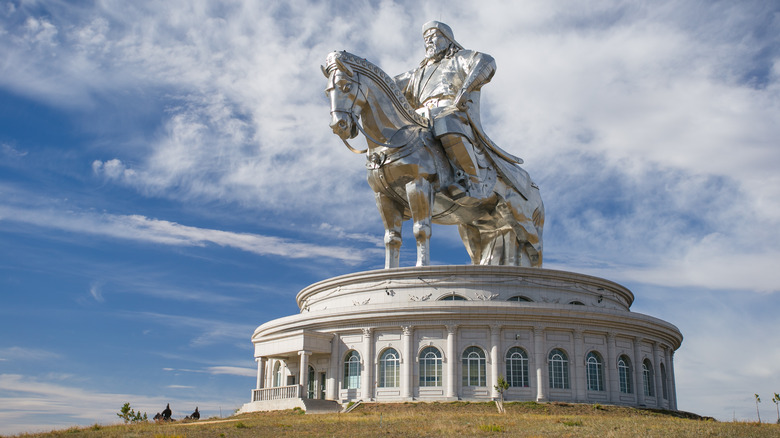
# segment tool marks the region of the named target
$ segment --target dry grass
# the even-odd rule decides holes
[[[450,403],[424,403],[364,404],[348,414],[305,415],[299,411],[286,411],[245,414],[218,421],[208,420],[187,423],[122,425],[75,428],[43,434],[21,435],[27,437],[156,437],[163,438],[186,437],[291,437],[295,436],[338,437],[450,437],[457,436],[590,437],[780,437],[780,425],[751,423],[723,423],[689,414],[685,414],[611,406],[558,403],[540,404],[531,402],[521,403],[505,403],[506,414],[499,414],[493,403],[454,402]]]

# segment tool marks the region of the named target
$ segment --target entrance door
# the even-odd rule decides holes
[[[311,366],[309,366],[308,373],[308,381],[307,394],[307,398],[314,399],[316,394],[316,383],[315,376],[316,376],[314,368]]]
[[[322,372],[324,373],[320,373],[320,399],[325,400],[326,396],[326,373]]]

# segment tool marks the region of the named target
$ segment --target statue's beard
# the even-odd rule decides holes
[[[447,47],[442,48],[437,51],[435,46],[426,47],[426,56],[428,60],[437,61],[442,59],[447,52]]]

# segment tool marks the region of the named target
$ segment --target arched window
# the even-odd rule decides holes
[[[587,390],[592,391],[604,391],[603,372],[603,362],[601,356],[595,352],[589,352],[586,357]]]
[[[273,380],[272,385],[273,387],[277,387],[281,386],[282,378],[282,373],[281,362],[277,360],[274,364],[272,376],[273,376]]]
[[[577,300],[569,302],[569,304],[574,305],[581,305],[585,306],[583,305],[585,304],[580,301],[575,301]]]
[[[629,394],[633,392],[632,389],[632,380],[631,365],[630,361],[627,356],[621,355],[618,361],[618,365],[619,387],[621,393]]]
[[[653,368],[651,362],[647,359],[645,359],[642,364],[643,381],[644,391],[644,396],[654,396],[654,383]]]
[[[514,296],[510,298],[506,301],[525,302],[531,302],[533,301],[529,298],[524,296]]]
[[[392,348],[387,348],[380,356],[379,364],[378,387],[399,387],[400,362],[399,355],[396,350]]]
[[[528,355],[524,349],[517,347],[511,347],[506,354],[506,371],[507,381],[510,387],[529,387],[528,366]]]
[[[664,364],[660,364],[661,379],[662,395],[664,400],[668,399],[668,384],[666,372]]]
[[[459,301],[466,300],[468,299],[460,295],[457,295],[453,293],[454,294],[447,295],[439,299],[441,301]]]
[[[462,358],[462,383],[464,387],[471,386],[486,386],[486,361],[484,352],[481,348],[474,346],[470,346],[464,352]]]
[[[548,356],[549,374],[549,385],[551,389],[569,389],[569,378],[568,359],[566,353],[559,349],[553,349]]]
[[[359,353],[355,350],[351,350],[346,355],[344,363],[344,371],[342,385],[342,389],[360,389],[361,373],[361,361]]]
[[[419,365],[420,387],[432,387],[442,386],[442,356],[440,351],[434,347],[426,347],[420,352],[419,359]]]

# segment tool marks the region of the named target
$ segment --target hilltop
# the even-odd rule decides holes
[[[745,437],[780,437],[780,425],[739,422],[735,423],[719,422],[696,414],[605,405],[521,402],[505,404],[506,414],[499,414],[494,403],[451,402],[447,403],[365,403],[347,414],[306,415],[303,411],[295,410],[244,414],[222,419],[216,418],[188,422],[178,421],[168,424],[145,423],[130,425],[93,426],[84,428],[74,428],[46,433],[19,435],[25,437],[93,437],[98,438],[121,437],[240,437],[331,436],[392,437],[512,436],[529,437],[543,436],[598,437],[668,437],[672,436]]]

